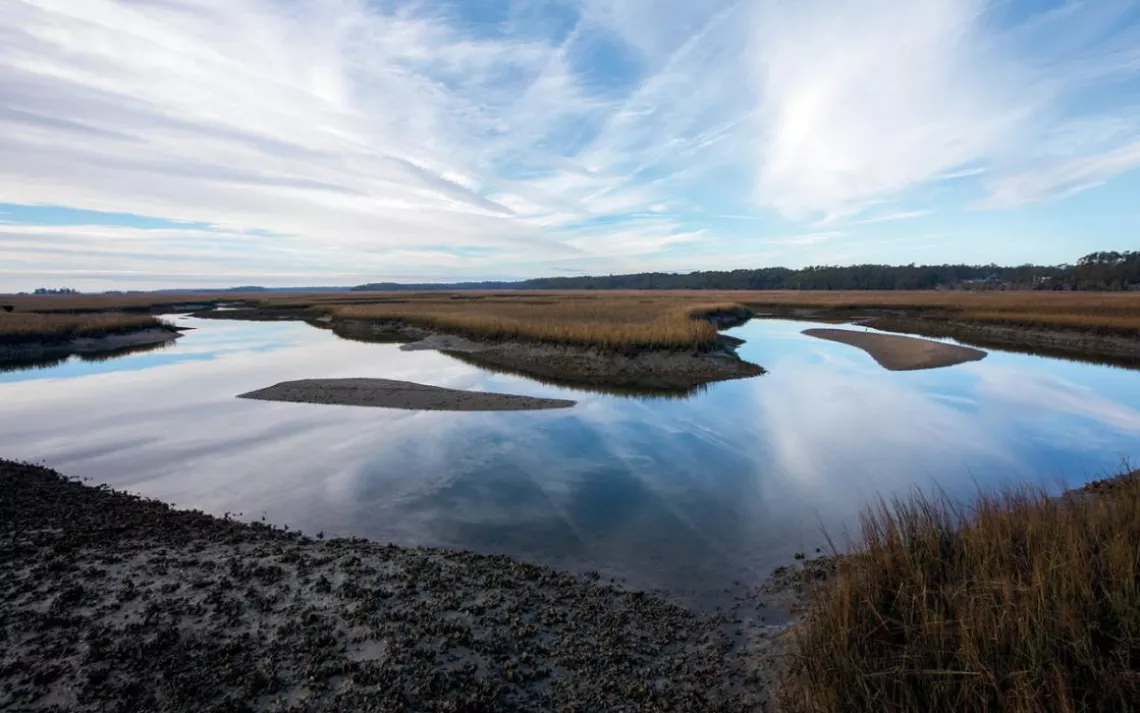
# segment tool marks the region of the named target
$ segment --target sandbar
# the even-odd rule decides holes
[[[567,408],[575,405],[576,401],[568,400],[460,390],[396,380],[369,378],[344,378],[340,379],[312,379],[284,382],[259,390],[239,395],[239,398],[284,402],[443,411],[505,411]]]
[[[939,368],[983,359],[988,353],[978,349],[913,337],[840,329],[815,328],[804,330],[802,334],[842,343],[862,349],[869,354],[885,369],[893,371],[903,371]]]

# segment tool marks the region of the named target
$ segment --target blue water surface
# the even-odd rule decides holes
[[[67,361],[53,367],[0,373],[0,456],[44,462],[66,473],[216,514],[235,513],[328,535],[355,535],[407,545],[449,546],[514,555],[531,561],[626,578],[631,585],[690,595],[758,582],[776,565],[826,544],[825,533],[841,545],[867,502],[920,487],[966,498],[978,488],[1030,482],[1056,490],[1119,471],[1124,460],[1140,465],[1140,371],[993,351],[985,360],[928,371],[888,372],[857,348],[801,335],[808,323],[757,320],[730,332],[748,341],[739,353],[770,370],[765,376],[716,384],[686,399],[637,398],[576,391],[480,370],[435,352],[404,352],[394,345],[355,343],[300,323],[206,321],[181,317],[180,324],[197,328],[167,348],[102,362]],[[240,400],[234,396],[288,379],[377,376],[459,388],[577,399],[573,409],[505,413],[420,412]]]

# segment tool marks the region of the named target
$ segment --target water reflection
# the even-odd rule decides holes
[[[672,399],[683,400],[707,392],[708,385],[704,384],[686,388],[643,387],[639,386],[611,386],[595,384],[587,385],[572,380],[536,375],[520,370],[501,365],[483,363],[466,352],[444,350],[441,353],[471,366],[485,373],[517,376],[537,383],[564,388],[573,391],[615,396],[654,399]]]
[[[886,372],[862,351],[801,336],[802,322],[754,322],[733,332],[747,340],[740,356],[770,369],[763,378],[717,383],[685,400],[639,399],[584,392],[477,369],[447,355],[348,341],[301,323],[247,323],[182,319],[183,324],[199,326],[168,349],[85,366],[92,371],[76,375],[75,364],[5,375],[0,387],[0,455],[44,461],[66,472],[220,514],[229,511],[334,535],[357,535],[404,544],[443,545],[514,554],[534,561],[628,576],[634,584],[677,592],[710,591],[763,577],[772,565],[822,544],[821,525],[840,537],[867,498],[934,484],[963,495],[980,486],[1029,478],[1057,488],[1114,471],[1123,456],[1140,462],[1140,381],[1136,373],[996,352],[981,362],[925,372]],[[238,400],[235,395],[289,379],[355,377],[400,379],[456,388],[578,399],[578,407],[562,411],[498,413],[415,412]]]

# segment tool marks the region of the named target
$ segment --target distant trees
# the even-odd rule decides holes
[[[34,290],[33,294],[38,295],[68,295],[79,294],[78,290],[70,288],[38,288]]]
[[[372,283],[352,288],[356,290],[497,289],[612,289],[839,290],[918,290],[941,289],[986,290],[1017,289],[1060,290],[1119,290],[1140,289],[1140,251],[1126,252],[1095,252],[1083,257],[1074,265],[1043,266],[1028,264],[1016,266],[948,264],[919,266],[914,264],[899,266],[869,264],[850,266],[812,266],[796,270],[780,267],[723,271],[701,271],[684,274],[658,272],[620,275],[540,278],[515,282],[496,281],[446,284],[436,283],[405,284],[395,283]]]

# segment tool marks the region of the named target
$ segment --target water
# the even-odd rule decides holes
[[[435,352],[401,352],[395,345],[356,343],[300,323],[180,320],[196,329],[170,347],[99,362],[72,360],[53,366],[0,373],[0,456],[41,461],[66,473],[219,515],[228,512],[328,535],[355,535],[407,545],[449,546],[515,555],[526,560],[627,578],[628,583],[692,598],[761,580],[773,566],[824,545],[823,528],[841,543],[863,504],[877,494],[904,493],[915,485],[966,496],[976,488],[1029,480],[1057,490],[1118,471],[1124,458],[1140,465],[1140,372],[994,351],[983,361],[926,372],[886,372],[859,349],[800,335],[807,322],[755,321],[730,333],[748,340],[740,354],[770,369],[765,377],[715,384],[688,399],[648,399],[579,392],[479,370]],[[420,412],[248,401],[233,396],[288,379],[352,376],[395,378],[451,387],[578,399],[575,409],[508,413]]]

